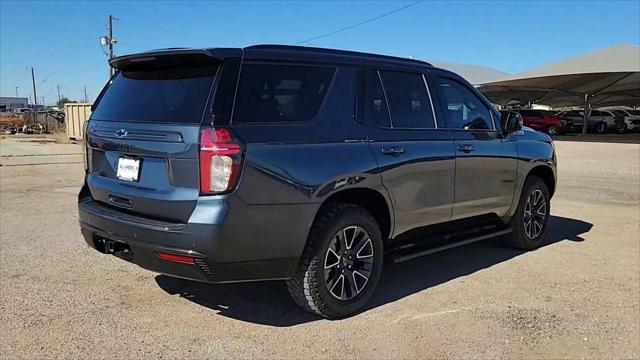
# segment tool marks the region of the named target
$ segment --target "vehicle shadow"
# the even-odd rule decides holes
[[[172,295],[176,295],[215,311],[220,315],[248,322],[279,327],[287,327],[321,319],[299,309],[289,297],[285,283],[280,281],[228,284],[209,284],[175,278],[159,274],[155,279],[160,288]],[[395,301],[415,293],[486,268],[521,255],[526,252],[503,247],[495,241],[486,241],[457,248],[397,264],[386,264],[377,290],[367,310]],[[590,231],[593,225],[584,221],[561,217],[551,216],[544,247],[565,240],[578,242],[585,241],[580,235]]]

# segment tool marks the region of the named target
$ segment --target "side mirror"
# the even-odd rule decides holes
[[[513,133],[521,130],[523,125],[523,120],[522,116],[518,113],[510,113],[506,120],[503,124],[503,129],[505,134]]]

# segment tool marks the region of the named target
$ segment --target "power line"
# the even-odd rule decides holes
[[[39,87],[47,81],[53,74],[53,72],[48,75],[47,75],[45,79],[39,82],[37,86]]]
[[[413,6],[425,0],[418,0],[411,3],[390,11],[369,19],[363,21],[331,32],[316,36],[305,40],[299,41],[295,43],[297,45],[306,43],[312,41],[327,37],[345,31],[367,24],[385,17],[401,11]]]

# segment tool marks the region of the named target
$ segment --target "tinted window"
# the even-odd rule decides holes
[[[603,116],[603,115],[600,111],[596,110],[592,110],[590,115],[593,116]]]
[[[500,115],[501,115],[500,119],[502,127],[504,128],[507,126],[508,122],[512,117],[516,116],[516,113],[514,113],[506,111],[500,111]]]
[[[435,128],[433,114],[424,80],[421,74],[390,71],[381,71],[381,75],[383,82],[390,109],[392,126],[395,128]]]
[[[450,79],[440,78],[439,85],[439,89],[443,104],[443,108],[448,128],[457,129],[493,129],[491,114],[489,110],[481,100],[465,86],[458,82]]]
[[[233,122],[251,123],[260,122],[304,122],[312,120],[317,114],[328,89],[334,72],[334,68],[292,65],[258,64],[250,64],[242,66]]]
[[[102,120],[121,121],[177,122],[200,123],[216,71],[216,67],[208,66],[204,67],[179,68],[142,71],[126,71],[118,73],[103,95],[92,114],[92,118]]]
[[[365,78],[365,93],[364,116],[364,122],[377,126],[384,127],[391,127],[390,122],[386,99],[385,98],[384,93],[380,79],[376,70],[367,71],[367,75]]]

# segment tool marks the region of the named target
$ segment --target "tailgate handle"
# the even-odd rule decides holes
[[[109,194],[108,199],[110,203],[115,205],[118,206],[130,208],[132,207],[132,201],[129,199],[122,197],[114,195]]]

